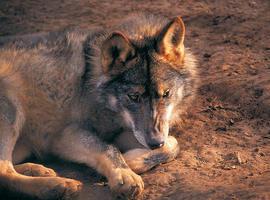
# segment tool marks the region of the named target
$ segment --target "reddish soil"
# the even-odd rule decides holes
[[[50,31],[71,25],[86,27],[97,25],[105,26],[117,21],[134,11],[148,11],[168,16],[182,15],[187,27],[186,46],[190,47],[198,57],[201,80],[198,95],[182,126],[176,127],[170,132],[177,137],[180,144],[181,152],[177,159],[167,164],[161,165],[141,176],[145,182],[145,192],[142,198],[155,200],[166,199],[270,199],[270,36],[270,2],[266,0],[228,0],[224,1],[204,0],[197,1],[193,0],[126,1],[118,0],[111,1],[63,0],[26,0],[22,1],[12,0],[0,0],[0,35],[17,35],[42,31]],[[79,199],[112,199],[108,186],[102,184],[103,178],[85,167],[67,163],[54,163],[49,161],[48,165],[54,168],[62,175],[81,180],[86,184]]]

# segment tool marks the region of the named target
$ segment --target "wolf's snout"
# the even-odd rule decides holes
[[[152,149],[154,149],[159,148],[163,146],[165,142],[165,140],[162,134],[160,133],[151,133],[148,139],[148,146]]]

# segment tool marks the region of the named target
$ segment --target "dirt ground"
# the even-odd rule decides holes
[[[136,11],[148,11],[168,16],[181,15],[187,27],[186,46],[190,47],[198,57],[201,80],[197,98],[184,119],[185,123],[181,126],[171,129],[172,135],[176,136],[180,144],[181,152],[177,159],[167,164],[161,165],[146,173],[142,176],[145,184],[144,200],[180,199],[270,199],[270,35],[270,0],[226,0],[222,1],[206,0],[197,1],[193,0],[124,1],[120,0],[109,1],[101,0],[23,0],[0,0],[0,36],[17,35],[42,31],[50,31],[71,25],[86,27],[97,25],[106,26],[123,18],[130,13]],[[57,163],[51,161],[46,163],[58,171],[61,175],[74,178],[82,181],[86,184],[79,199],[93,199],[105,200],[112,199],[108,186],[103,184],[104,179],[86,167],[57,161]]]

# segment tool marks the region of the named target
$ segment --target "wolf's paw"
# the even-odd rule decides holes
[[[159,164],[170,162],[176,158],[179,152],[179,146],[177,141],[173,136],[169,136],[166,141],[166,142],[163,147],[156,149],[150,151],[148,155],[145,156],[143,161],[144,167],[146,169],[148,168],[149,169]],[[135,170],[140,172],[142,171],[137,170]],[[143,171],[141,172],[145,171],[145,170],[141,170]]]
[[[14,166],[15,170],[19,173],[28,176],[39,177],[37,176],[44,177],[53,177],[57,176],[56,172],[52,169],[43,166],[43,165],[31,163],[26,163],[22,164]]]
[[[78,194],[82,187],[82,183],[78,181],[71,179],[56,177],[52,177],[47,180],[46,186],[42,185],[43,186],[38,196],[38,198],[43,199],[66,199],[64,200],[74,199]]]
[[[165,162],[168,162],[172,160],[178,155],[179,151],[179,146],[178,142],[175,137],[171,136],[169,136],[166,141],[165,145],[162,147],[162,151],[166,154],[168,155],[168,160]]]
[[[109,184],[112,191],[118,197],[116,198],[125,199],[135,199],[139,196],[140,196],[143,191],[144,187],[144,184],[142,178],[131,170],[132,169],[119,168],[115,170],[114,176],[112,176],[109,180]]]

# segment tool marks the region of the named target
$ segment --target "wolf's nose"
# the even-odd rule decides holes
[[[151,144],[150,147],[152,149],[154,149],[162,147],[164,144],[164,142],[159,143]]]
[[[149,143],[148,144],[151,149],[154,149],[162,147],[164,144],[165,143],[164,140],[160,139],[156,139],[149,141]]]

